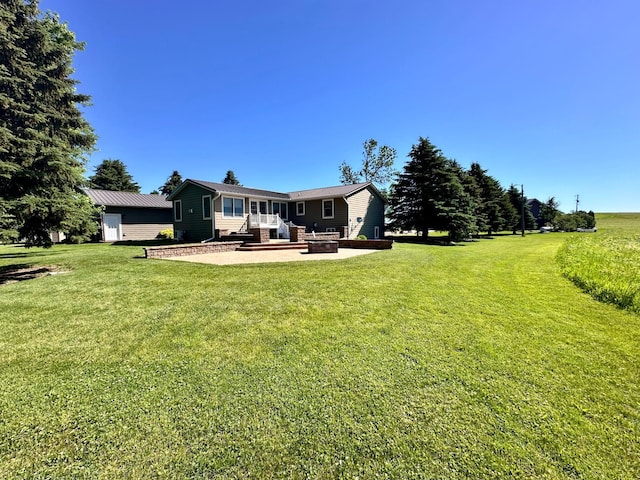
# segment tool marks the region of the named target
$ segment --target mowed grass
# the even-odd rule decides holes
[[[49,250],[0,247],[0,265],[56,265],[70,272],[0,287],[0,478],[500,478],[599,478],[636,479],[640,477],[640,316],[596,301],[562,276],[554,256],[568,234],[498,237],[454,247],[396,243],[394,249],[346,260],[219,267],[139,258],[141,247],[99,245],[57,246]]]
[[[564,275],[585,291],[597,299],[640,313],[640,214],[610,214],[598,214],[596,218],[599,229],[596,234],[585,233],[573,235],[559,250],[558,257]]]

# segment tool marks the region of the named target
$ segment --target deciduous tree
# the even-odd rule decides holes
[[[133,179],[132,175],[128,172],[125,164],[120,159],[105,159],[102,163],[95,168],[95,174],[89,178],[90,186],[97,189],[139,193],[140,187]]]
[[[343,161],[339,168],[340,172],[340,182],[343,184],[354,184],[362,182],[373,182],[382,185],[388,183],[392,178],[395,173],[393,169],[394,163],[397,157],[397,153],[395,149],[384,144],[378,148],[378,142],[374,139],[368,139],[363,144],[363,153],[362,166],[360,170],[356,170]]]
[[[73,72],[72,61],[75,52],[83,48],[83,44],[77,42],[73,33],[55,14],[39,12],[37,1],[3,0],[0,6],[0,241],[24,239],[27,246],[51,246],[50,231],[73,232],[74,239],[84,239],[96,231],[96,225],[92,220],[95,210],[79,188],[84,185],[85,157],[92,150],[95,143],[95,136],[88,122],[84,119],[79,107],[88,105],[90,97],[76,91],[77,81],[71,78]]]

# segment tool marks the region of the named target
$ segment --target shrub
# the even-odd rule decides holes
[[[357,240],[367,240],[367,236],[362,234],[361,234],[356,237]]]
[[[174,237],[173,230],[174,229],[171,228],[160,231],[157,237],[159,239],[173,239]]]

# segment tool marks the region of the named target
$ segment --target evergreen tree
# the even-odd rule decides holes
[[[510,218],[510,223],[509,227],[515,235],[517,230],[522,230],[522,221],[523,203],[524,205],[524,221],[525,229],[536,229],[536,221],[527,204],[527,198],[522,195],[522,191],[512,184],[507,192],[507,196],[511,205],[515,215]]]
[[[478,163],[472,163],[468,173],[474,180],[476,187],[475,191],[476,195],[476,214],[479,230],[483,231],[487,231],[489,235],[506,227],[505,211],[503,205],[504,190],[496,179],[487,174],[487,170],[482,169]]]
[[[546,202],[541,205],[541,212],[540,214],[543,224],[553,224],[556,218],[560,212],[559,207],[559,203],[555,199],[555,197],[550,197]]]
[[[27,246],[51,246],[50,231],[64,231],[73,235],[76,240],[84,239],[96,231],[97,226],[93,220],[95,209],[79,188],[84,185],[85,155],[93,149],[95,137],[89,123],[83,118],[79,106],[88,104],[90,97],[76,92],[77,81],[72,79],[72,59],[75,52],[83,47],[64,23],[54,14],[41,14],[36,1],[4,0],[0,3],[0,161],[0,241],[25,239]]]
[[[413,146],[409,154],[410,160],[405,164],[403,172],[399,173],[391,189],[389,215],[391,228],[407,230],[415,229],[425,237],[430,229],[448,231],[452,240],[458,240],[468,235],[476,228],[473,212],[473,201],[463,185],[463,171],[455,161],[448,159],[427,139],[421,137],[417,145]]]
[[[232,170],[228,170],[224,179],[223,178],[223,182],[224,184],[237,185],[241,185],[235,174]]]
[[[95,174],[89,178],[90,187],[105,190],[118,191],[140,193],[140,187],[137,183],[133,181],[133,177],[129,174],[125,165],[121,160],[115,159],[105,159],[102,163],[95,168]]]
[[[160,193],[165,196],[170,195],[183,181],[181,176],[177,170],[174,170],[173,172],[164,184],[160,187]]]

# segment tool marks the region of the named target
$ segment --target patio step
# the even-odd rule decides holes
[[[264,243],[246,242],[236,250],[238,251],[252,251],[275,250],[308,249],[308,242],[294,242],[272,243]]]

